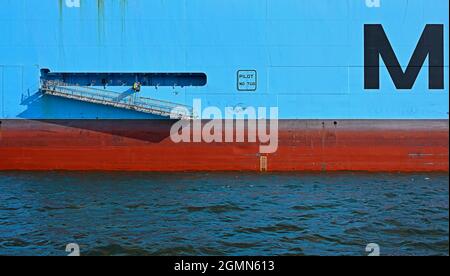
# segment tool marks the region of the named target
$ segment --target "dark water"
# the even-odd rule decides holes
[[[449,255],[449,177],[445,174],[233,174],[156,174],[134,173],[0,173],[0,255],[65,255],[65,244],[76,242],[81,246],[81,255],[317,255],[366,255],[365,248],[368,243],[378,243],[381,249],[381,255]]]

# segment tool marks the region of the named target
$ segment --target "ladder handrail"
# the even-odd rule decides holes
[[[121,94],[116,92],[110,91],[103,91],[107,93],[95,93],[91,91],[87,90],[84,90],[76,88],[60,86],[52,86],[55,90],[57,89],[64,90],[68,91],[72,93],[86,94],[91,95],[94,97],[99,97],[104,98],[106,97],[114,101],[119,102],[125,102],[129,101],[128,97],[119,100],[116,96],[120,96]],[[185,105],[158,100],[149,98],[139,97],[134,102],[142,104],[151,103],[160,105],[160,106],[169,108],[184,107],[188,109],[192,109],[190,107]],[[112,94],[113,95],[108,95],[108,94]]]
[[[89,88],[77,86],[77,87],[53,85],[44,84],[41,89],[45,93],[63,97],[67,97],[83,101],[99,103],[99,100],[103,104],[135,110],[142,111],[142,109],[151,113],[168,116],[172,115],[173,110],[178,107],[187,109],[187,113],[185,112],[178,111],[177,115],[181,117],[191,117],[192,112],[192,108],[184,105],[148,98],[139,97],[134,99],[129,97],[120,98],[121,93],[106,90],[96,89],[99,93],[93,91]]]
[[[79,88],[86,89],[89,93],[90,91],[88,90],[94,90],[99,91],[99,92],[108,94],[108,93],[120,96],[122,95],[122,93],[114,91],[104,89],[100,89],[95,87],[83,86],[65,83],[63,82],[50,81],[46,81],[45,83],[44,81],[44,85],[61,87],[62,88],[69,87],[72,89],[76,90]],[[191,107],[187,105],[175,103],[163,100],[156,99],[143,97],[139,97],[139,98],[156,102],[165,103],[174,107],[184,107],[190,109],[191,109]]]
[[[139,109],[143,109],[147,111],[157,111],[156,113],[154,112],[149,112],[151,113],[165,116],[169,116],[173,115],[171,109],[156,106],[134,105],[130,104],[126,102],[121,102],[107,101],[102,99],[96,98],[90,98],[91,100],[98,101],[103,101],[103,104],[118,107],[128,107],[127,109],[135,110],[140,111]],[[57,91],[51,90],[46,90],[48,94],[59,96],[63,95],[63,97],[67,97],[69,95],[73,97],[78,97],[83,98],[82,96],[75,94],[65,94]],[[181,112],[177,114],[179,118],[192,118],[189,114],[183,113]],[[93,102],[93,101],[86,101],[89,102]],[[80,99],[78,99],[82,101],[84,100]]]

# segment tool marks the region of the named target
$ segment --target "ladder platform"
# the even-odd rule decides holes
[[[170,102],[148,98],[140,97],[123,97],[121,93],[100,89],[90,87],[62,85],[60,84],[44,83],[41,87],[42,94],[85,102],[97,104],[135,111],[165,117],[169,117],[173,119],[193,119],[192,114],[192,108],[188,106]]]

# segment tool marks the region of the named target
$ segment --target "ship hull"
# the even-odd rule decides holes
[[[273,154],[260,154],[260,143],[217,143],[174,143],[170,136],[170,130],[175,121],[168,120],[2,120],[0,127],[0,170],[82,170],[125,171],[259,171],[263,170],[272,171],[369,171],[428,172],[449,170],[448,142],[449,136],[449,120],[280,120],[278,148]],[[267,166],[261,166],[261,156],[267,159]]]

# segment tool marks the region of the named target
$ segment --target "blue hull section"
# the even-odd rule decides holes
[[[51,72],[70,73],[139,73],[150,74],[173,73],[201,73],[207,76],[207,85],[181,85],[173,78],[165,82],[173,85],[159,85],[153,81],[142,87],[141,96],[190,105],[194,99],[201,99],[204,106],[231,107],[279,107],[279,117],[285,119],[448,119],[449,40],[448,15],[449,4],[448,0],[401,0],[379,1],[349,0],[167,0],[160,1],[128,0],[81,0],[79,8],[76,1],[54,0],[29,1],[17,0],[0,2],[0,119],[157,119],[156,116],[109,107],[38,95],[42,68],[48,68]],[[368,90],[364,88],[364,28],[365,24],[381,24],[403,69],[407,67],[427,23],[444,25],[444,89],[429,90],[428,59],[424,64],[411,90],[397,90],[384,62],[380,62],[380,89]],[[109,90],[125,92],[131,88],[127,85],[116,85],[121,79],[115,79]],[[102,88],[98,82],[91,85]]]

